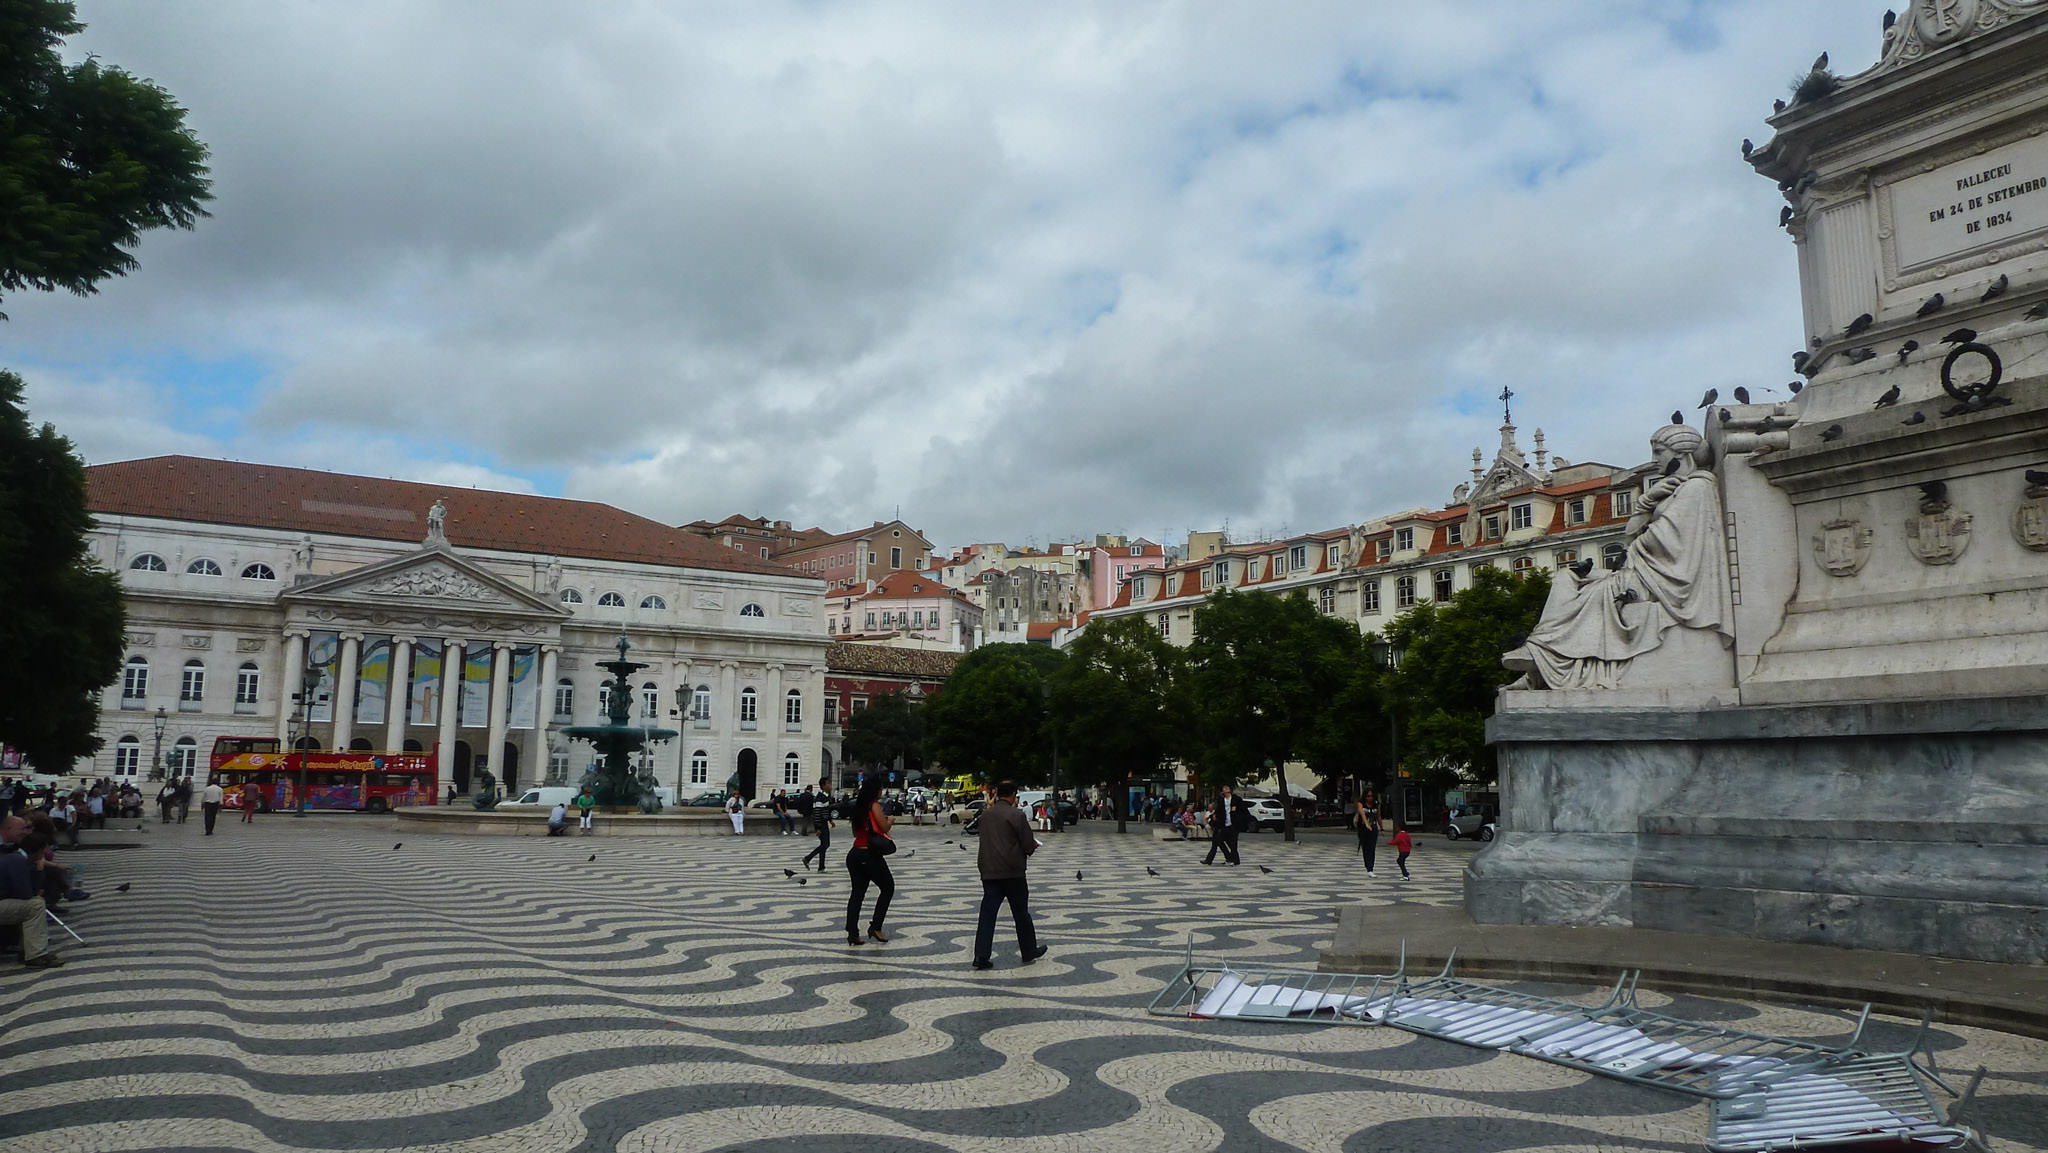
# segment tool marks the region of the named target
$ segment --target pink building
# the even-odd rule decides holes
[[[1115,603],[1126,580],[1136,572],[1163,569],[1168,562],[1163,546],[1139,538],[1123,546],[1085,545],[1082,560],[1088,597],[1083,607],[1091,610],[1108,606]]]

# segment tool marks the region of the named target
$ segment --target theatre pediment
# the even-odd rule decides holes
[[[566,614],[559,606],[468,561],[447,548],[432,548],[297,585],[281,594],[280,600],[381,608],[428,607],[500,614],[562,616]]]

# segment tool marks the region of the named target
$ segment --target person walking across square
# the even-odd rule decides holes
[[[800,798],[803,809],[810,821],[813,833],[818,841],[817,846],[803,858],[803,867],[808,870],[812,858],[817,858],[819,873],[827,871],[828,854],[830,843],[832,800],[828,793],[814,791],[808,785]]]
[[[210,779],[201,794],[201,803],[205,835],[210,836],[214,834],[215,826],[224,798],[224,791],[220,785]]]
[[[874,915],[867,928],[867,938],[885,944],[884,922],[893,897],[894,880],[885,858],[894,843],[887,837],[893,824],[879,802],[881,777],[871,772],[857,792],[849,819],[854,835],[854,843],[845,859],[851,882],[845,924],[849,946],[865,943],[859,927],[860,911],[871,883],[878,891]]]
[[[1412,851],[1412,839],[1405,827],[1397,824],[1391,840],[1392,846],[1397,853],[1397,863],[1404,880],[1413,879],[1407,863]]]
[[[1248,805],[1239,797],[1235,796],[1232,786],[1225,784],[1211,809],[1208,824],[1211,836],[1211,848],[1202,863],[1210,866],[1220,848],[1224,854],[1228,866],[1240,865],[1238,846],[1238,835],[1249,825],[1251,819]]]
[[[1376,849],[1380,831],[1380,820],[1376,794],[1369,790],[1354,801],[1353,821],[1366,873],[1370,877],[1375,876]]]
[[[980,818],[980,841],[977,862],[983,890],[974,944],[973,969],[984,970],[993,968],[992,954],[995,920],[999,907],[1008,901],[1017,933],[1021,963],[1028,966],[1044,955],[1047,948],[1038,942],[1028,904],[1027,861],[1039,845],[1016,801],[1017,787],[1012,781],[998,783],[994,800],[984,808]]]
[[[260,792],[258,785],[252,781],[244,785],[240,792],[241,816],[242,823],[252,823],[257,811]]]

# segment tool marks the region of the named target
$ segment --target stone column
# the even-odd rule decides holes
[[[782,787],[784,744],[787,739],[785,723],[786,715],[783,694],[783,663],[772,662],[767,665],[764,710],[768,715],[764,718],[763,731],[772,735],[772,739],[765,742],[767,749],[757,770],[757,788],[763,797],[774,788]]]
[[[488,724],[489,768],[502,787],[504,782],[503,761],[503,748],[506,742],[512,656],[513,645],[503,641],[493,643],[493,665]]]
[[[444,795],[448,784],[452,781],[454,749],[457,738],[457,712],[461,690],[461,674],[465,640],[450,638],[443,641],[442,686],[441,714],[437,742],[437,791]]]
[[[277,675],[278,683],[278,710],[276,735],[282,749],[287,747],[290,738],[289,725],[296,706],[291,696],[302,686],[306,633],[294,631],[286,635],[283,664]]]
[[[541,645],[540,650],[541,660],[539,694],[536,711],[537,738],[535,756],[541,763],[536,766],[535,784],[545,783],[552,768],[552,735],[554,722],[554,695],[559,674],[559,645]]]
[[[336,685],[332,703],[333,729],[333,749],[338,752],[346,751],[353,736],[354,717],[361,634],[350,633],[342,635]]]
[[[402,751],[409,717],[409,695],[413,636],[393,636],[389,673],[390,681],[387,687],[387,729],[384,748],[388,751]]]
[[[719,662],[719,677],[717,697],[726,701],[728,723],[723,726],[716,724],[716,705],[713,710],[714,731],[724,734],[732,734],[738,731],[738,697],[737,676],[738,662],[727,660]]]

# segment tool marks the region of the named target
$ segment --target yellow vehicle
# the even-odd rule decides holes
[[[943,792],[957,804],[962,804],[979,796],[981,787],[978,781],[972,775],[959,775],[946,778],[942,785]]]

